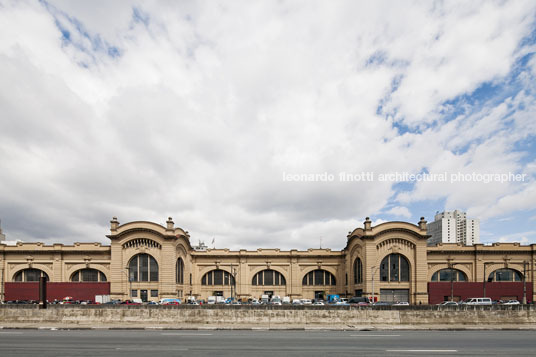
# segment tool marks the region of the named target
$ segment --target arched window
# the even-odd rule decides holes
[[[213,270],[205,274],[202,278],[201,285],[234,285],[234,278],[229,272],[218,269],[217,270]]]
[[[353,269],[354,275],[354,284],[361,284],[363,281],[363,268],[362,263],[360,258],[356,258]]]
[[[95,269],[94,269],[86,268],[88,269],[83,269],[79,270],[72,274],[71,279],[72,282],[106,282],[107,280],[105,275],[101,272]]]
[[[139,282],[158,281],[158,265],[155,259],[151,255],[147,254],[138,254],[131,259],[129,263],[129,281]]]
[[[467,281],[467,277],[465,273],[459,270],[455,269],[445,268],[447,269],[442,269],[434,273],[431,279],[432,282],[438,282],[436,281],[444,282],[448,282],[452,281],[463,282]]]
[[[489,274],[488,278],[488,282],[519,282],[523,281],[523,275],[519,272],[515,270],[507,268],[502,268],[504,269],[500,269],[496,270]]]
[[[280,273],[276,271],[269,269],[264,270],[256,273],[252,280],[252,285],[273,286],[286,285],[286,281],[284,276]]]
[[[40,277],[45,277],[48,282],[49,278],[47,274],[43,271],[38,269],[34,269],[30,268],[31,269],[25,269],[20,271],[16,273],[13,279],[16,282],[36,282],[40,280]]]
[[[302,285],[309,285],[307,286],[316,285],[336,285],[336,280],[333,274],[325,270],[318,269],[312,271],[305,275],[302,281]]]
[[[184,284],[184,263],[182,258],[178,258],[176,265],[176,283],[179,284]]]
[[[380,280],[386,282],[388,281],[393,282],[405,282],[409,281],[409,264],[407,259],[403,255],[394,253],[387,256],[382,260],[380,267]]]

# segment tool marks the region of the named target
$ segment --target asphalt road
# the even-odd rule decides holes
[[[351,356],[359,355],[378,356],[534,356],[536,352],[536,332],[532,331],[361,331],[242,331],[238,330],[230,331],[144,330],[15,330],[0,330],[0,356],[203,356],[207,355],[232,356]]]

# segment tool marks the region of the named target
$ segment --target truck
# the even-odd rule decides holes
[[[216,296],[216,304],[224,304],[226,299],[224,298],[226,297],[220,296]]]
[[[95,295],[95,300],[94,300],[96,304],[104,304],[111,301],[110,296],[111,295]]]
[[[327,303],[330,304],[334,304],[340,301],[340,296],[336,294],[331,294],[327,295]]]

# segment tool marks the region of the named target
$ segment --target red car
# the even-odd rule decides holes
[[[130,305],[140,305],[140,303],[132,301],[133,300],[126,300],[122,302],[121,303],[121,304]]]

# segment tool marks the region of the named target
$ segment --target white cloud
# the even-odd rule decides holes
[[[388,213],[393,214],[393,215],[406,218],[410,218],[411,216],[411,214],[408,208],[403,206],[397,206],[392,208],[385,212]]]
[[[533,243],[532,242],[532,240],[536,234],[536,231],[530,231],[526,232],[522,232],[505,236],[500,237],[497,242],[508,243],[519,243],[524,245]],[[531,239],[527,238],[529,237],[533,238]]]
[[[513,144],[536,134],[531,74],[526,72],[525,87],[500,105],[491,103],[447,123],[441,115],[443,102],[471,92],[485,81],[500,82],[520,56],[519,42],[529,34],[534,4],[529,2],[473,3],[468,5],[372,3],[246,2],[132,2],[87,4],[83,1],[51,1],[49,7],[33,2],[4,2],[0,9],[0,124],[3,129],[0,135],[0,215],[10,238],[53,241],[106,241],[107,221],[115,215],[122,221],[141,219],[160,222],[170,215],[197,240],[209,241],[216,235],[219,246],[252,247],[315,248],[321,236],[325,247],[343,248],[347,231],[361,225],[365,215],[373,218],[395,204],[387,213],[410,219],[413,201],[445,198],[449,205],[469,207],[475,213],[489,218],[499,212],[531,207],[533,183],[496,185],[419,183],[408,193],[389,182],[336,182],[297,183],[283,182],[282,173],[360,172],[441,171],[531,170]],[[399,121],[411,126],[435,122],[435,126],[399,135]],[[119,50],[119,58],[92,47],[95,38]],[[63,38],[56,21],[70,32],[70,42]],[[147,20],[136,22],[135,12]]]

